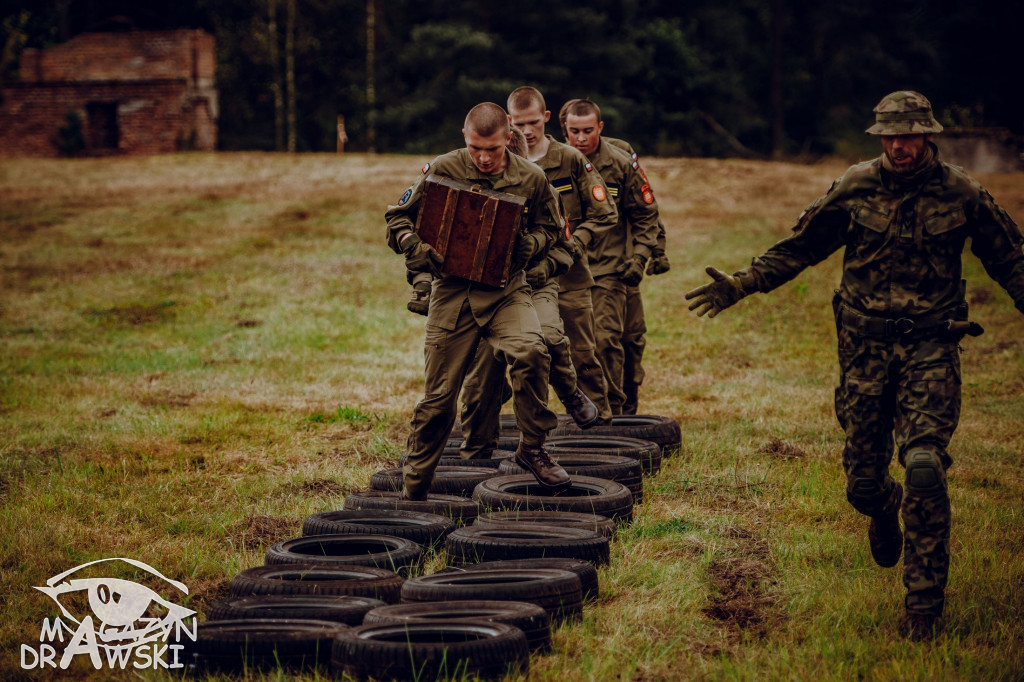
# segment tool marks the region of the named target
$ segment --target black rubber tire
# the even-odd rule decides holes
[[[263,595],[349,595],[375,598],[388,603],[399,602],[402,585],[406,580],[393,571],[367,566],[346,566],[309,563],[260,566],[244,570],[235,575],[229,584],[230,597],[245,597]]]
[[[599,577],[597,569],[591,562],[569,558],[545,557],[482,562],[459,567],[449,567],[437,572],[438,574],[457,573],[482,570],[533,569],[552,569],[567,570],[577,575],[580,580],[583,599],[585,602],[596,599],[599,594]]]
[[[495,452],[502,451],[509,451],[514,452],[518,447],[521,438],[517,431],[515,434],[499,435]],[[459,432],[451,435],[447,441],[443,452],[449,456],[459,456],[463,442],[463,438]]]
[[[472,467],[497,468],[501,461],[493,458],[475,458],[463,459],[459,454],[459,448],[454,448],[451,452],[447,446],[438,463],[438,467],[450,467],[457,466]],[[406,455],[402,454],[399,459],[399,468],[403,467],[407,459]]]
[[[650,441],[627,437],[604,435],[589,435],[585,433],[576,435],[551,436],[545,443],[545,448],[552,457],[564,454],[608,454],[632,458],[640,461],[644,474],[654,475],[660,472],[662,461],[661,447]]]
[[[617,455],[582,453],[550,453],[551,459],[563,467],[570,476],[587,476],[616,481],[626,486],[633,496],[634,505],[643,502],[643,468],[638,460]],[[499,472],[504,475],[531,473],[514,460],[504,460],[499,467]]]
[[[442,543],[445,536],[455,528],[455,524],[450,518],[440,515],[398,510],[338,510],[311,514],[304,520],[303,536],[341,534],[364,535],[380,534],[408,539],[424,547],[429,547]]]
[[[333,644],[331,660],[335,676],[347,674],[358,680],[423,680],[476,678],[497,679],[510,674],[525,674],[529,667],[529,651],[526,637],[522,631],[507,624],[481,621],[416,622],[365,625],[339,633]]]
[[[383,600],[360,596],[264,595],[253,597],[241,597],[211,603],[206,613],[208,621],[227,620],[279,619],[310,619],[336,622],[351,626],[361,625],[364,617],[369,611],[387,605]]]
[[[528,602],[481,600],[480,601],[428,602],[381,606],[366,613],[363,624],[411,622],[435,622],[445,620],[483,620],[502,623],[516,627],[525,633],[530,651],[545,651],[550,648],[551,640],[550,617],[542,607]]]
[[[344,509],[394,509],[423,512],[447,516],[453,520],[457,526],[471,524],[479,513],[478,503],[470,498],[450,495],[428,495],[428,499],[424,501],[400,500],[398,492],[372,491],[358,491],[350,494],[345,498]]]
[[[423,563],[423,548],[412,540],[384,535],[341,535],[335,534],[294,538],[270,546],[265,553],[265,564],[270,565],[297,563],[312,563],[372,566],[390,570],[404,575],[420,569]]]
[[[558,557],[586,560],[596,565],[606,565],[610,562],[609,538],[589,530],[543,526],[512,526],[491,527],[474,525],[454,530],[446,539],[445,548],[449,559],[458,566],[489,561],[529,558]]]
[[[585,432],[587,435],[608,435],[635,438],[654,442],[661,447],[663,457],[670,457],[679,451],[681,444],[681,430],[679,424],[670,417],[655,415],[618,415],[612,417],[612,424],[592,427]],[[552,436],[567,435],[576,435],[585,433],[572,422],[558,425],[551,433]]]
[[[495,469],[483,467],[469,467],[461,466],[451,467],[439,466],[435,469],[434,478],[427,493],[455,495],[465,497],[470,497],[477,484],[498,473]],[[389,491],[400,491],[403,486],[403,475],[401,467],[375,472],[371,477],[369,484],[371,489]]]
[[[505,510],[566,511],[597,514],[609,517],[618,523],[628,523],[632,520],[633,510],[632,493],[620,483],[604,479],[582,476],[573,477],[569,487],[555,495],[551,495],[548,488],[539,485],[532,475],[495,476],[479,484],[474,492],[474,497],[484,510]]]
[[[578,528],[595,531],[604,536],[613,540],[616,527],[616,523],[607,517],[594,514],[552,511],[503,510],[482,513],[476,519],[473,525],[490,527],[499,526],[520,526],[524,524],[533,524],[566,528]]]
[[[197,641],[187,643],[183,652],[189,668],[197,672],[206,670],[239,671],[252,668],[264,670],[280,667],[295,671],[301,670],[326,669],[330,663],[333,642],[338,635],[352,628],[337,622],[306,619],[246,619],[237,620],[208,621],[197,624]]]
[[[524,601],[539,605],[547,611],[554,622],[568,619],[577,620],[582,617],[582,586],[579,576],[572,571],[548,568],[514,569],[481,568],[470,570],[457,570],[436,573],[407,580],[403,586],[401,598],[403,603],[411,603],[441,601],[488,600]]]

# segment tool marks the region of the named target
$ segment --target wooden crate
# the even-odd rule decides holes
[[[416,227],[418,235],[444,256],[443,273],[496,287],[507,285],[514,244],[520,228],[526,202],[524,197],[482,188],[476,185],[432,174],[426,178],[424,194],[421,204]]]

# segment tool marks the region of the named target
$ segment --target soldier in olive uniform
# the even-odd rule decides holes
[[[427,315],[425,349],[425,396],[415,406],[404,472],[404,497],[424,500],[456,416],[458,393],[469,364],[481,343],[486,343],[497,357],[510,366],[515,414],[522,437],[515,458],[544,484],[560,488],[570,483],[567,473],[550,460],[543,446],[546,435],[558,422],[547,404],[549,359],[523,268],[535,255],[544,253],[565,227],[553,191],[541,169],[506,150],[511,132],[506,112],[494,103],[482,103],[468,113],[463,132],[468,147],[444,154],[425,166],[419,178],[386,213],[388,245],[397,253],[405,253],[407,270],[429,272],[435,277]],[[514,246],[512,273],[505,287],[495,288],[444,273],[442,256],[415,233],[415,222],[429,172],[527,198],[526,212]]]
[[[1011,295],[1018,309],[1024,312],[1024,237],[1016,224],[985,190],[960,169],[940,161],[930,136],[941,131],[927,99],[917,92],[899,91],[885,96],[875,108],[876,123],[866,132],[881,136],[882,156],[849,168],[824,196],[812,203],[800,217],[792,234],[732,276],[708,266],[713,281],[685,294],[696,314],[712,317],[750,293],[771,291],[843,247],[843,275],[835,299],[840,377],[835,400],[837,417],[846,434],[843,456],[848,500],[857,511],[869,517],[868,539],[873,559],[883,568],[895,565],[903,553],[907,637],[915,641],[932,637],[943,608],[949,561],[950,507],[945,471],[953,464],[946,448],[958,423],[961,401],[961,376],[958,344],[965,334],[980,335],[980,326],[968,322],[961,259],[967,238],[989,275]],[[892,478],[888,469],[895,449],[905,474],[903,486]]]
[[[628,154],[616,146],[602,143],[603,123],[598,106],[588,100],[576,100],[565,106],[567,141],[585,155],[602,176],[619,213],[616,227],[588,244],[587,253],[595,284],[591,291],[595,316],[598,356],[605,371],[610,408],[613,415],[623,414],[627,398],[624,389],[625,354],[622,341],[627,317],[628,287],[638,285],[644,274],[647,262],[657,246],[658,209],[652,190]]]

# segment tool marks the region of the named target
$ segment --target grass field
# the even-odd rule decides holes
[[[196,610],[223,596],[234,573],[262,563],[266,544],[298,535],[306,514],[333,509],[401,454],[412,408],[421,393],[423,318],[407,313],[403,261],[384,245],[383,208],[398,199],[425,159],[395,156],[218,154],[75,161],[0,160],[0,572],[0,679],[51,677],[20,670],[19,647],[39,641],[40,625],[56,606],[32,587],[81,563],[109,557],[134,557],[187,584]],[[1020,431],[1024,402],[1024,320],[971,254],[964,256],[973,315],[988,332],[963,344],[964,412],[950,451],[956,462],[949,475],[954,516],[951,575],[943,631],[935,642],[911,645],[897,635],[903,596],[900,570],[875,567],[866,544],[866,522],[845,501],[840,455],[842,436],[832,408],[836,366],[830,299],[839,276],[837,255],[769,296],[753,296],[710,322],[689,314],[681,294],[704,281],[708,263],[732,272],[783,236],[802,209],[846,167],[837,162],[808,166],[719,160],[651,159],[645,163],[668,227],[670,273],[643,282],[649,335],[640,412],[672,416],[683,426],[682,451],[646,482],[646,501],[612,546],[612,565],[601,570],[601,597],[580,622],[557,630],[553,652],[533,659],[529,680],[1024,680],[1024,436]],[[1024,221],[1024,173],[979,178],[1011,214]],[[79,660],[72,678],[108,679]],[[119,676],[161,680],[167,673],[130,671]]]

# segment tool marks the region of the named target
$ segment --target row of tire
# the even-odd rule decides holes
[[[571,488],[555,495],[515,468],[510,447],[487,462],[458,460],[459,437],[449,442],[427,501],[399,500],[401,468],[375,473],[370,490],[347,495],[343,510],[311,514],[303,523],[303,535],[267,547],[264,566],[243,570],[232,579],[227,600],[211,604],[189,651],[192,671],[261,668],[325,668],[359,679],[432,679],[474,675],[486,679],[528,669],[530,652],[549,649],[552,623],[582,619],[584,602],[598,597],[598,566],[608,563],[615,526],[632,521],[634,497],[641,501],[643,474],[658,473],[662,456],[679,448],[679,426],[663,416],[618,417],[595,433],[554,435],[548,442],[549,453],[574,477]],[[443,547],[452,567],[422,576],[425,554]],[[505,421],[501,439],[519,438]]]

